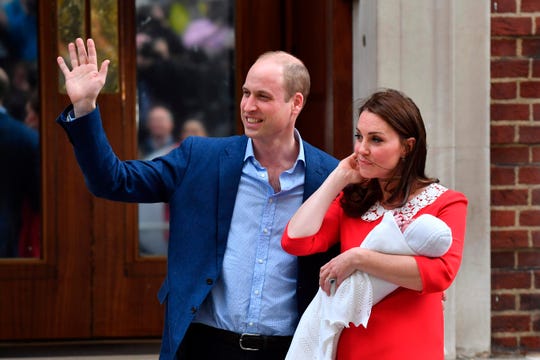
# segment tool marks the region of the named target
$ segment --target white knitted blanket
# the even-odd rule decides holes
[[[319,288],[318,292],[302,316],[285,360],[331,360],[335,359],[337,345],[341,331],[351,323],[357,326],[361,325],[367,327],[372,307],[399,286],[359,271],[357,271],[342,282],[333,295],[329,296]],[[441,220],[431,215],[425,214],[420,216],[407,227],[403,234],[399,228],[391,211],[387,211],[382,220],[366,237],[362,243],[361,247],[385,253],[394,254],[412,255],[416,254],[431,257],[438,257],[447,252],[451,244],[452,236],[450,228]]]

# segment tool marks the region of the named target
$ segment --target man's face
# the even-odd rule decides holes
[[[244,126],[245,134],[255,140],[268,141],[274,140],[279,138],[291,136],[294,130],[294,123],[298,112],[295,103],[295,95],[286,100],[287,95],[284,86],[283,73],[282,66],[278,64],[270,58],[266,58],[258,61],[252,66],[247,75],[243,88],[243,94],[240,105],[241,118]]]

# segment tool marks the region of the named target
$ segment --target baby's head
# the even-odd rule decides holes
[[[434,216],[427,214],[421,215],[408,225],[403,234],[410,248],[417,253],[429,257],[438,257],[444,255],[450,247],[452,242],[452,235],[451,230],[445,222]]]

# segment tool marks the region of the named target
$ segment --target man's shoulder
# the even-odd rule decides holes
[[[234,135],[236,136],[222,137],[200,137],[194,136],[186,138],[181,144],[181,148],[185,151],[189,152],[192,154],[200,154],[200,156],[209,157],[209,153],[215,156],[219,155],[238,156],[238,157],[242,156],[245,152],[247,141],[247,137],[243,135]]]
[[[339,161],[335,157],[328,153],[312,145],[305,141],[303,141],[304,150],[306,158],[306,161],[316,161],[335,167]]]
[[[247,143],[247,137],[243,135],[232,135],[234,136],[222,137],[207,137],[191,136],[185,139],[183,143],[189,144],[196,147],[219,148],[225,148],[231,146],[241,146]]]

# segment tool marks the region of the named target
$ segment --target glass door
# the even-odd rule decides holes
[[[136,0],[137,101],[138,139],[138,158],[149,160],[167,153],[182,142],[186,136],[228,136],[236,133],[235,110],[235,43],[234,0],[170,0],[158,2],[143,0]],[[167,256],[169,216],[167,204],[139,204],[139,252],[141,256]]]

